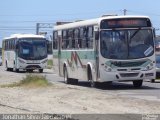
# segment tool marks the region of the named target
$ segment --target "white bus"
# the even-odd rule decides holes
[[[5,65],[6,69],[7,70],[19,72],[19,70],[25,70],[29,72],[33,72],[33,70],[38,69],[40,73],[42,73],[44,68],[47,67],[47,42],[44,36],[39,35],[27,34],[15,34],[8,37],[4,38],[3,43],[3,54],[3,65]]]
[[[155,34],[154,29],[150,20],[148,16],[106,16],[100,18],[70,23],[69,24],[57,25],[54,27],[53,40],[53,61],[55,70],[60,76],[64,76],[64,82],[69,83],[73,82],[77,83],[78,79],[91,81],[90,82],[91,87],[95,87],[98,82],[126,81],[133,81],[134,87],[141,87],[144,79],[155,80],[155,57],[154,40]]]

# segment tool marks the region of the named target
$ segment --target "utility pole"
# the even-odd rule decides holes
[[[125,16],[127,13],[127,9],[124,9],[123,12]]]
[[[39,34],[40,24],[41,23],[37,23],[36,26],[36,34],[38,35]]]
[[[50,55],[52,52],[52,42],[51,42],[53,38],[52,34],[54,23],[36,23],[36,34],[39,35],[44,35],[46,37],[47,41],[47,51]],[[51,33],[50,37],[50,41],[49,38],[47,40],[47,35],[50,35],[48,34],[47,33],[48,29]]]
[[[54,24],[52,23],[37,23],[36,26],[36,34],[38,35],[40,32],[40,28],[44,28],[42,29],[48,28],[53,29]]]

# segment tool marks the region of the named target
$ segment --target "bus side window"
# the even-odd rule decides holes
[[[53,49],[57,49],[58,47],[58,32],[56,30],[53,34]]]
[[[87,38],[88,42],[87,40],[88,44],[87,42],[88,46],[86,47],[91,48],[93,48],[93,26],[89,26],[88,29],[88,34],[87,36],[88,40]]]
[[[64,30],[62,32],[62,49],[66,49],[68,45],[67,32],[68,31]]]
[[[75,48],[79,48],[80,47],[79,44],[79,29],[77,27],[74,31],[74,35],[75,43]]]
[[[70,49],[74,48],[74,41],[73,30],[71,28],[69,31],[68,29],[68,34],[69,46]]]
[[[11,44],[11,48],[13,51],[14,47],[14,39],[12,39]]]
[[[15,49],[15,40],[13,40],[13,49]]]
[[[80,36],[82,48],[86,48],[87,47],[86,43],[87,39],[86,41],[87,36],[86,32],[87,33],[86,27],[82,27],[84,28],[81,28],[80,32]]]
[[[7,44],[7,48],[5,49],[9,50],[9,41],[7,39],[6,44]]]
[[[8,47],[9,51],[11,47],[10,45],[12,45],[10,43],[11,41],[9,39],[8,43]]]

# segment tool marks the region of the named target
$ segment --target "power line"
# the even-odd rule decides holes
[[[31,29],[35,28],[35,26],[33,27],[27,27],[19,26],[20,27],[13,26],[15,27],[9,26],[0,26],[0,29]]]
[[[34,29],[26,29],[28,28],[24,29],[26,28],[19,29],[13,28],[14,29],[9,28],[3,29],[0,28],[0,30],[36,30]]]
[[[95,11],[83,12],[69,13],[61,13],[49,14],[51,15],[47,14],[49,15],[43,14],[31,14],[27,15],[21,14],[17,15],[19,14],[15,15],[11,14],[0,14],[0,16],[15,16],[13,17],[17,16],[21,16],[19,17],[24,16],[22,17],[27,16],[31,17],[35,16],[39,16],[37,17],[42,16],[60,16],[58,15],[63,16],[77,15],[83,15],[94,14],[108,12],[114,11],[115,12],[120,11],[118,10],[107,10],[105,11]]]
[[[160,16],[160,14],[157,14],[148,12],[138,11],[132,10],[128,10],[128,12],[134,13],[138,13],[143,14],[156,16]]]

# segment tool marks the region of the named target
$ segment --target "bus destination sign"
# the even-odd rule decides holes
[[[102,20],[101,25],[101,29],[117,28],[131,28],[134,27],[132,28],[139,27],[151,27],[151,24],[149,20],[147,19],[143,19],[138,18],[134,19],[116,19],[106,20]]]

